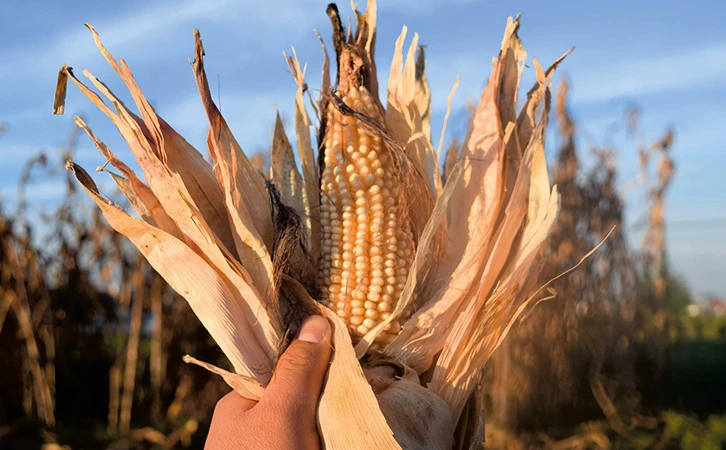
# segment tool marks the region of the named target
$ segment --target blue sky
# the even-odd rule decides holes
[[[623,150],[619,160],[623,188],[637,173],[634,143],[623,138],[622,133],[608,136],[610,125],[622,119],[626,106],[636,101],[643,109],[643,132],[648,141],[657,138],[669,124],[677,131],[674,152],[677,170],[667,202],[668,245],[673,268],[687,279],[694,293],[726,294],[726,152],[722,130],[726,129],[726,50],[725,3],[717,0],[668,1],[552,2],[501,2],[466,0],[380,0],[377,58],[381,80],[385,82],[395,39],[404,24],[427,45],[427,71],[433,94],[433,130],[439,129],[446,107],[446,99],[457,74],[463,77],[454,104],[449,136],[463,134],[466,101],[477,99],[489,72],[491,59],[497,53],[507,16],[523,13],[520,34],[529,55],[547,64],[572,45],[577,47],[558,73],[571,79],[573,112],[582,133],[582,142],[610,142]],[[0,123],[8,128],[0,143],[0,197],[6,204],[15,198],[15,185],[26,158],[42,149],[51,150],[67,140],[74,114],[81,114],[98,135],[120,156],[131,159],[125,145],[104,117],[70,85],[65,117],[50,115],[57,71],[63,63],[92,72],[119,94],[125,93],[121,83],[98,53],[83,22],[92,23],[113,55],[127,61],[140,85],[162,116],[193,144],[204,151],[206,124],[188,60],[193,50],[192,28],[200,28],[207,54],[206,67],[213,86],[219,76],[222,111],[243,147],[249,152],[265,148],[270,139],[276,106],[284,117],[291,118],[295,86],[281,54],[294,46],[301,61],[308,64],[308,85],[319,86],[321,55],[314,27],[329,41],[330,31],[324,1],[166,0],[101,2],[91,1],[3,1],[0,19]],[[59,180],[40,179],[31,187],[28,197],[41,207],[58,201]],[[90,169],[104,163],[87,138],[81,138],[76,160]],[[641,189],[628,192],[629,222],[635,223],[645,200]],[[528,86],[534,77],[528,67],[523,85]],[[346,16],[351,11],[346,1],[338,6]],[[98,175],[102,187],[110,185]]]

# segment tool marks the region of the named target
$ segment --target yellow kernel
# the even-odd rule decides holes
[[[365,313],[366,318],[371,319],[377,319],[379,314],[378,313],[375,309],[367,309]]]

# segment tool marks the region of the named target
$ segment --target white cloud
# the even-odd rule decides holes
[[[156,37],[167,35],[183,26],[190,32],[193,26],[204,20],[213,20],[220,23],[234,19],[234,32],[251,37],[262,33],[263,28],[281,26],[296,29],[311,29],[317,10],[305,7],[311,0],[286,4],[281,0],[267,0],[262,2],[226,0],[188,0],[180,2],[160,0],[143,7],[124,17],[110,19],[106,18],[92,24],[101,36],[104,44],[112,53],[134,45],[134,60],[138,62],[144,56],[159,55],[159,47],[137,44]],[[15,73],[16,67],[24,67],[24,73],[58,67],[70,57],[78,62],[98,53],[89,32],[79,24],[64,34],[44,37],[42,41],[27,45],[6,56],[5,63],[0,70],[0,78]],[[81,16],[83,21],[93,21],[93,17]]]
[[[573,93],[573,100],[578,103],[608,101],[614,98],[636,96],[641,97],[650,94],[695,87],[700,84],[726,79],[726,42],[699,49],[683,51],[666,56],[646,56],[636,59],[600,63],[580,71],[572,70],[572,74],[577,83]]]
[[[394,12],[413,16],[430,15],[440,8],[449,8],[453,5],[463,5],[476,2],[478,0],[388,0],[380,0],[378,6],[379,11],[383,13]],[[357,9],[365,8],[365,2],[361,2],[362,3]]]

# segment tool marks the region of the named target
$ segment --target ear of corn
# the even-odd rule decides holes
[[[380,137],[372,134],[356,117],[345,116],[331,104],[328,108],[327,133],[324,143],[324,162],[321,186],[321,254],[320,281],[323,304],[335,311],[350,326],[354,336],[363,336],[389,315],[396,305],[405,285],[414,251],[413,237],[404,204],[397,195],[400,180],[390,151]],[[382,118],[373,98],[365,87],[352,85],[347,92],[338,92],[343,102],[356,112],[379,122]],[[400,329],[400,324],[396,321],[390,323],[386,331],[395,336]]]
[[[233,364],[235,374],[209,366],[242,395],[257,400],[263,393],[286,332],[302,319],[295,311],[319,310],[334,326],[335,353],[319,405],[319,429],[327,449],[451,448],[458,423],[458,443],[479,437],[478,420],[459,424],[461,412],[480,381],[483,366],[538,291],[527,283],[541,267],[535,256],[555,221],[559,207],[557,190],[550,187],[544,156],[544,137],[549,107],[549,78],[561,58],[545,72],[535,59],[537,82],[517,115],[516,99],[526,54],[517,35],[519,19],[510,19],[488,83],[475,112],[465,144],[449,147],[443,178],[438,169],[441,147],[435,151],[430,134],[430,94],[426,81],[423,51],[415,35],[404,56],[405,29],[397,41],[389,79],[386,109],[379,102],[375,60],[376,2],[369,1],[365,14],[355,13],[357,28],[346,31],[333,4],[327,9],[333,23],[338,77],[334,87],[327,76],[328,57],[325,51],[322,94],[316,111],[320,116],[317,166],[304,99],[305,79],[295,52],[287,61],[296,83],[295,126],[301,170],[294,163],[293,151],[278,116],[272,148],[271,192],[238,144],[212,100],[203,65],[203,49],[197,32],[194,73],[210,126],[208,141],[213,167],[152,110],[126,65],[113,59],[93,31],[99,49],[128,87],[140,114],[132,113],[105,85],[86,72],[93,85],[114,105],[112,109],[65,66],[60,71],[55,110],[62,113],[66,81],[70,80],[112,120],[134,153],[148,184],[144,183],[77,119],[103,154],[120,173],[112,175],[142,219],[134,218],[101,195],[91,177],[76,164],[68,165],[113,227],[131,240],[158,271],[188,302]],[[275,250],[282,232],[274,219],[281,206],[298,211],[311,249],[318,276],[292,278]],[[419,377],[426,372],[432,377],[424,388]]]

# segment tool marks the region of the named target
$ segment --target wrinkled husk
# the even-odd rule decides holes
[[[426,81],[423,51],[416,34],[404,56],[405,27],[396,43],[389,79],[385,123],[374,125],[397,159],[417,243],[416,253],[403,294],[390,316],[353,345],[345,324],[334,312],[314,302],[314,277],[289,278],[290,274],[314,271],[319,254],[319,169],[310,135],[312,125],[304,105],[305,77],[295,53],[287,61],[296,83],[295,124],[300,171],[279,117],[273,134],[271,180],[273,191],[243,152],[212,99],[203,65],[204,50],[197,30],[193,71],[210,126],[207,143],[213,166],[159,117],[141,92],[124,61],[117,62],[101,44],[97,33],[89,26],[102,54],[124,81],[141,115],[131,112],[108,88],[89,73],[83,72],[114,108],[76,78],[69,66],[62,67],[53,110],[62,114],[67,79],[71,81],[111,119],[130,147],[144,174],[145,184],[97,138],[80,118],[76,120],[119,174],[110,173],[141,219],[135,218],[103,196],[87,172],[72,162],[68,167],[100,208],[112,227],[129,238],[170,285],[186,299],[234,367],[234,373],[188,358],[220,375],[240,394],[256,401],[263,393],[288,333],[302,317],[290,317],[289,311],[320,312],[333,324],[335,351],[320,401],[317,423],[326,449],[356,449],[477,448],[484,434],[478,390],[484,365],[530,301],[536,300],[526,281],[538,272],[537,251],[553,225],[559,209],[557,190],[550,187],[544,156],[544,143],[549,105],[549,78],[562,57],[545,72],[534,60],[538,79],[517,116],[516,99],[526,55],[517,34],[519,19],[509,19],[498,57],[473,118],[466,142],[447,151],[444,184],[438,168],[441,146],[435,151],[430,134],[430,92]],[[379,89],[375,65],[376,1],[370,0],[365,13],[355,13],[357,28],[345,34],[336,7],[327,9],[335,28],[334,45],[338,62],[343,51],[362,64],[354,75],[377,98]],[[299,214],[304,236],[294,243],[300,267],[280,267],[277,216],[282,206]],[[402,332],[383,349],[370,346],[390,321],[405,319]],[[325,111],[335,89],[328,76],[328,59],[324,44],[323,88],[316,111]],[[340,69],[337,84],[346,83],[345,70]],[[319,141],[326,129],[323,118],[317,133]]]

